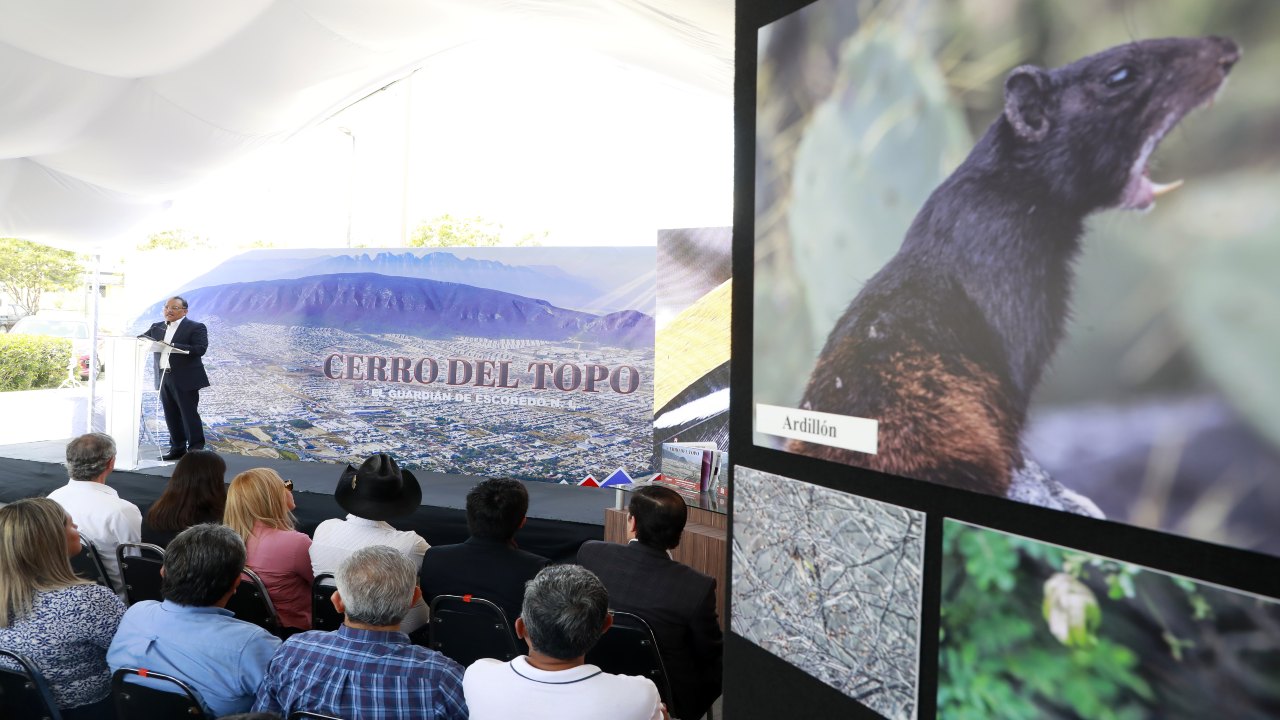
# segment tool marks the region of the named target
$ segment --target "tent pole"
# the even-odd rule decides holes
[[[89,352],[88,387],[88,395],[85,432],[90,433],[95,431],[94,425],[98,358],[97,349],[99,329],[99,310],[101,253],[94,255],[91,288],[91,305],[92,313]]]

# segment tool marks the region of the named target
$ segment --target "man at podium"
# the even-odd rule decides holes
[[[206,325],[187,318],[188,304],[184,298],[176,296],[166,301],[163,311],[165,320],[153,324],[145,335],[153,340],[162,341],[174,349],[164,346],[154,356],[157,386],[170,438],[170,448],[162,458],[167,461],[177,460],[189,450],[204,449],[205,440],[201,417],[198,412],[199,390],[210,385],[201,358],[208,348],[208,335]]]

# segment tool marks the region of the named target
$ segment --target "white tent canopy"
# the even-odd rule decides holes
[[[267,144],[279,142],[422,65],[429,57],[477,39],[541,32],[727,97],[732,93],[733,4],[727,0],[364,0],[231,0],[221,3],[192,0],[122,0],[87,4],[78,0],[0,0],[0,234],[86,249],[117,237],[210,173]]]

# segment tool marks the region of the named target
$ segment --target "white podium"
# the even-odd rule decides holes
[[[143,461],[140,446],[145,438],[143,426],[143,394],[158,395],[154,387],[144,383],[144,370],[151,361],[152,341],[131,337],[107,337],[105,350],[107,371],[105,378],[105,432],[113,437],[117,445],[116,468],[124,470],[137,469]],[[148,465],[158,464],[158,458],[145,458]]]

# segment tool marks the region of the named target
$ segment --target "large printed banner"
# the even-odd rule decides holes
[[[293,459],[351,462],[375,452],[390,452],[408,466],[440,472],[575,481],[591,472],[602,476],[620,467],[637,474],[650,468],[654,359],[655,253],[653,248],[480,248],[439,251],[256,251],[230,259],[181,289],[192,319],[209,325],[210,346],[204,360],[212,385],[201,393],[201,409],[211,444],[223,452]],[[134,322],[139,330],[158,318],[165,298],[160,298]],[[146,422],[160,433],[164,422],[151,410]]]

